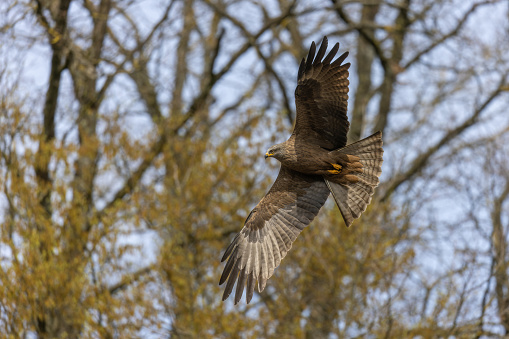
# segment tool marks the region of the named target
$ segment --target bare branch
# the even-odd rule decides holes
[[[477,122],[480,116],[494,99],[498,97],[502,92],[507,91],[506,79],[507,75],[503,75],[498,86],[491,94],[474,112],[470,117],[460,125],[446,133],[434,146],[432,146],[422,153],[415,159],[407,170],[403,173],[398,174],[388,185],[384,192],[382,201],[386,199],[402,184],[413,177],[426,166],[429,160],[436,152],[449,143],[466,130]]]
[[[389,63],[387,59],[384,55],[383,50],[379,41],[377,41],[373,34],[370,33],[371,29],[367,29],[363,23],[362,25],[354,23],[344,11],[342,5],[336,0],[330,0],[333,4],[335,10],[339,17],[349,26],[355,28],[360,35],[365,39],[365,41],[369,42],[372,47],[377,55],[385,72],[389,72]]]
[[[155,269],[154,265],[150,265],[150,266],[142,268],[126,276],[124,276],[122,280],[116,284],[113,285],[109,287],[108,288],[110,294],[113,295],[117,294],[117,293],[122,291],[129,287],[132,283],[136,282],[144,276],[150,273]]]
[[[219,72],[210,74],[209,80],[203,87],[200,93],[193,101],[188,111],[175,128],[176,131],[180,130],[194,115],[203,105],[208,97],[215,83],[223,77],[233,66],[236,61],[249,50],[249,48],[254,46],[258,38],[269,29],[274,26],[280,24],[283,20],[292,15],[293,8],[291,5],[286,12],[277,17],[268,20],[265,24],[256,34],[252,36],[252,39],[247,41],[238,51],[231,56],[229,61]],[[209,0],[204,1],[215,11],[217,7]]]
[[[391,105],[396,78],[401,69],[399,66],[403,56],[404,41],[408,32],[408,28],[411,22],[410,21],[408,15],[410,4],[410,0],[406,0],[403,2],[406,6],[402,6],[395,21],[395,27],[392,33],[392,47],[391,56],[388,61],[388,65],[384,66],[384,78],[381,87],[381,95],[377,120],[374,127],[374,131],[380,131],[385,132],[386,126],[387,128],[388,116],[391,110]]]
[[[364,126],[364,120],[368,103],[371,99],[373,93],[372,89],[371,74],[374,56],[374,52],[371,43],[361,36],[358,40],[356,57],[357,67],[358,82],[355,94],[354,105],[352,112],[351,124],[348,136],[349,142],[354,142],[360,140]],[[379,10],[379,5],[367,6],[369,5],[364,5],[362,9],[362,19],[363,25],[373,23]],[[374,29],[366,28],[363,30],[374,40]]]
[[[174,86],[172,95],[171,110],[172,115],[180,114],[182,109],[182,94],[187,74],[187,66],[188,46],[191,33],[195,26],[195,19],[193,13],[193,0],[189,0],[184,2],[182,13],[183,25],[182,29],[179,35],[180,37],[176,53],[176,62]]]
[[[495,285],[495,291],[497,299],[498,312],[501,322],[501,323],[505,330],[505,334],[509,334],[509,303],[508,284],[509,278],[507,272],[508,265],[507,258],[507,240],[502,221],[503,205],[509,196],[509,179],[506,179],[505,185],[503,190],[493,203],[492,218],[493,225],[492,244],[494,252],[494,257],[495,265],[494,269]]]
[[[481,313],[479,317],[478,333],[479,333],[476,337],[476,339],[482,338],[481,337],[482,332],[483,334],[484,319],[484,315],[485,315],[488,298],[489,292],[490,292],[491,280],[492,279],[495,265],[495,260],[496,259],[492,258],[490,268],[489,275],[487,279],[486,280],[486,287],[483,296],[481,304]]]
[[[230,15],[220,7],[214,4],[211,4],[211,7],[218,13],[229,20],[241,30],[249,42],[251,42],[252,46],[255,47],[257,53],[260,58],[264,62],[267,72],[273,76],[277,83],[281,93],[283,97],[283,102],[284,108],[290,124],[293,125],[293,118],[292,111],[286,88],[282,80],[272,66],[272,61],[263,54],[260,48],[259,44],[257,44],[255,38],[247,29],[244,24],[235,18]],[[291,10],[295,4],[295,1],[288,6]],[[275,56],[279,53],[274,53]]]
[[[456,36],[460,31],[471,15],[480,7],[484,5],[492,4],[495,3],[491,0],[487,0],[487,1],[475,3],[471,6],[469,10],[465,12],[462,18],[458,22],[455,28],[454,28],[448,33],[442,36],[438,39],[434,41],[428,46],[424,49],[420,51],[411,59],[401,67],[406,70],[416,62],[420,60],[424,55],[430,52],[437,47],[442,45],[445,41],[452,37]]]

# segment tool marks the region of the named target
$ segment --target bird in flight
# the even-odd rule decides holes
[[[347,227],[365,211],[378,184],[383,160],[382,133],[378,132],[362,140],[346,145],[349,126],[347,114],[349,63],[342,64],[348,55],[347,51],[333,61],[339,47],[338,42],[325,57],[328,42],[325,36],[316,54],[316,44],[312,42],[307,58],[303,59],[299,68],[295,93],[296,109],[296,120],[293,132],[287,141],[270,147],[265,154],[265,158],[275,158],[282,163],[277,179],[268,192],[248,216],[243,227],[226,250],[221,260],[227,262],[219,282],[220,286],[226,282],[223,301],[229,297],[237,281],[234,303],[239,303],[246,286],[246,302],[250,303],[257,282],[259,292],[263,291],[268,280],[291,248],[292,244],[303,229],[311,223],[331,193],[341,213]]]

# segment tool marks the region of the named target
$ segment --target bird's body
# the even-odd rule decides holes
[[[278,149],[282,149],[285,151],[280,155],[274,156],[283,166],[302,173],[310,175],[318,175],[326,177],[330,180],[338,183],[343,181],[345,175],[354,171],[362,172],[362,166],[358,161],[357,157],[336,151],[329,151],[317,145],[312,144],[308,147],[299,147],[295,137],[292,135],[289,140],[281,144],[275,145]]]
[[[280,161],[282,165],[302,173],[313,175],[320,175],[326,173],[322,173],[326,168],[331,166],[329,162],[325,159],[329,159],[328,151],[323,149],[317,145],[312,145],[309,147],[303,148],[298,146],[298,141],[293,136],[288,140],[281,144],[276,145],[277,149],[285,150],[280,155],[278,154],[273,157]]]
[[[302,60],[298,73],[298,83],[295,91],[297,115],[294,130],[289,139],[268,149],[265,158],[274,157],[282,163],[278,177],[269,191],[248,216],[244,226],[226,250],[221,261],[228,260],[220,280],[220,285],[227,281],[223,301],[230,295],[236,281],[235,303],[239,302],[245,286],[247,291],[246,299],[249,304],[257,282],[260,293],[264,289],[267,281],[286,254],[299,234],[315,217],[331,192],[347,226],[360,216],[370,202],[381,173],[383,151],[381,132],[346,146],[349,123],[347,118],[348,80],[348,69],[350,64],[341,64],[349,53],[343,54],[332,62],[340,44],[335,45],[326,57],[327,38],[325,37],[316,56],[316,45],[312,43],[307,59]]]

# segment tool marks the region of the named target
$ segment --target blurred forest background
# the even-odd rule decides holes
[[[245,0],[2,0],[0,6],[0,330],[10,338],[268,338],[447,338],[497,338],[509,335],[509,5],[506,0]],[[264,161],[263,154],[270,145],[287,140],[294,121],[294,94],[298,65],[312,41],[320,42],[323,36],[341,44],[340,52],[350,50],[350,143],[379,129],[384,133],[385,153],[381,185],[366,213],[347,230],[331,199],[297,241],[261,295],[256,294],[250,305],[221,301],[219,258],[251,210],[267,191],[279,168],[277,161]]]

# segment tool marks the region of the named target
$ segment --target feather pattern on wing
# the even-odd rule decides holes
[[[307,57],[301,61],[298,74],[298,85],[295,92],[297,116],[293,134],[296,139],[301,139],[308,143],[316,144],[328,150],[332,150],[346,146],[349,125],[347,114],[347,106],[349,86],[349,63],[340,65],[348,55],[347,51],[331,63],[339,48],[339,43],[335,44],[327,56],[322,60],[327,48],[328,42],[325,36],[315,58],[316,45],[313,41]]]
[[[316,216],[330,194],[323,177],[302,174],[282,166],[277,179],[267,194],[253,210],[248,217],[242,230],[236,236],[225,252],[221,261],[228,260],[220,280],[220,285],[228,281],[223,295],[223,301],[231,294],[236,280],[235,304],[239,303],[247,281],[246,294],[246,302],[250,303],[257,280],[259,293],[265,288],[267,281],[291,248],[298,235]]]

